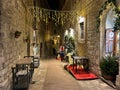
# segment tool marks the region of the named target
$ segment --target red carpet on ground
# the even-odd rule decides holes
[[[73,67],[69,65],[67,65],[66,68],[69,72],[70,70],[70,72],[76,79],[80,80],[84,80],[97,79],[98,77],[94,74],[90,72],[85,71],[84,69],[80,68],[77,69],[77,73],[76,70],[76,66],[73,70]]]

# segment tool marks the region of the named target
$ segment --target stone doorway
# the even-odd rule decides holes
[[[109,53],[111,53],[112,55],[116,55],[120,52],[117,51],[120,51],[119,38],[120,33],[118,32],[114,32],[114,22],[116,19],[115,13],[112,7],[113,6],[107,6],[106,10],[104,10],[101,16],[100,29],[100,59],[104,56],[108,54]],[[113,48],[108,48],[110,47],[106,45],[109,43],[105,41],[107,41],[107,33],[105,32],[108,32],[108,35],[109,39],[112,38],[111,42],[112,41],[111,47]],[[117,75],[116,80],[116,86],[119,86],[120,80],[119,82],[120,79],[120,77],[119,79],[120,75]],[[119,67],[120,69],[120,66]]]
[[[101,17],[100,30],[100,58],[106,55],[110,54],[114,55],[112,54],[115,54],[115,50],[117,49],[115,49],[116,41],[115,43],[116,38],[115,35],[116,33],[114,31],[114,25],[115,17],[115,13],[112,8],[113,7],[110,7],[105,10],[104,11]]]

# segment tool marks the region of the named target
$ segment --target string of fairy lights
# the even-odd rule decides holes
[[[42,21],[43,21],[47,24],[50,22],[48,21],[52,21],[56,24],[61,24],[62,25],[68,22],[70,23],[74,23],[76,19],[77,15],[78,14],[74,12],[76,11],[60,11],[47,9],[38,7],[30,7],[29,10],[31,13],[36,19],[36,21],[39,21],[37,22]]]

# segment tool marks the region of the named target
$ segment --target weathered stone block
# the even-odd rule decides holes
[[[7,89],[10,84],[9,80],[8,79],[4,80],[1,84],[0,82],[0,87],[1,89],[0,90],[7,90]]]
[[[7,72],[8,71],[7,68],[4,68],[4,69],[0,71],[0,77],[4,76]]]
[[[119,89],[120,87],[120,75],[117,75],[116,81],[116,85]]]

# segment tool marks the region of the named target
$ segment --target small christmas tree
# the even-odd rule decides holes
[[[65,48],[67,49],[67,53],[72,52],[75,48],[74,39],[71,37],[65,36],[64,43],[65,41]]]

